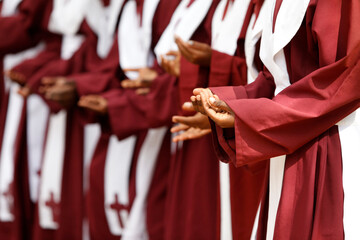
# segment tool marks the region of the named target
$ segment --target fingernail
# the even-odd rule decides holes
[[[214,104],[216,100],[214,97],[210,97],[209,100],[211,104]]]

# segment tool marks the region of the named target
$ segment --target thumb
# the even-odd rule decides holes
[[[210,97],[209,99],[210,105],[221,110],[228,112],[232,112],[231,108],[223,101],[219,99],[215,99],[214,97]]]

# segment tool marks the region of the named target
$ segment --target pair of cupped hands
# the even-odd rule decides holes
[[[193,91],[194,96],[191,97],[191,102],[184,103],[183,108],[186,111],[195,111],[199,112],[192,116],[173,116],[173,123],[179,123],[170,130],[174,133],[179,133],[172,139],[175,142],[199,138],[210,133],[211,129],[208,117],[209,117],[222,128],[228,128],[234,126],[234,114],[228,106],[208,89],[204,89],[198,88]],[[43,94],[46,99],[56,102],[65,108],[68,108],[77,104],[78,106],[95,112],[102,115],[108,114],[108,102],[102,95],[89,95],[83,96],[78,99],[75,80],[64,77],[44,77],[41,81],[41,85],[39,88],[39,93]],[[189,62],[203,66],[210,66],[212,50],[208,44],[192,41],[186,42],[176,36],[175,41],[178,47],[179,51],[170,51],[161,57],[161,66],[168,74],[178,77],[180,74],[180,57],[181,55]],[[129,71],[134,72],[138,72],[138,77],[134,80],[126,79],[121,82],[122,87],[126,89],[133,89],[137,95],[145,95],[149,93],[153,81],[158,75],[156,71],[150,68],[142,68],[138,69],[123,69],[125,73]],[[32,93],[31,88],[27,86],[25,76],[19,73],[12,71],[5,73],[9,78],[21,86],[19,94],[26,98]]]

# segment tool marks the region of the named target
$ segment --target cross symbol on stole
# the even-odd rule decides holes
[[[114,203],[110,204],[110,208],[114,210],[115,211],[116,211],[118,219],[120,226],[123,230],[124,227],[124,224],[122,219],[120,213],[122,210],[128,210],[128,206],[124,205],[119,203],[118,194],[115,194],[115,198]]]
[[[50,199],[45,202],[45,206],[49,207],[51,209],[52,213],[52,217],[54,222],[59,224],[60,208],[60,203],[55,201],[54,197],[54,193],[52,191],[50,194]]]
[[[7,191],[3,193],[3,195],[6,199],[9,209],[12,214],[14,214],[14,195],[13,197],[14,193],[14,182],[11,182],[8,186],[8,187]]]

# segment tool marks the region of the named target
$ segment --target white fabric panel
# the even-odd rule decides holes
[[[92,123],[94,124],[86,124],[84,127],[84,174],[83,178],[84,190],[86,192],[88,188],[89,182],[89,167],[91,163],[95,149],[100,137],[101,133],[101,128],[100,124],[96,123]]]
[[[115,135],[112,135],[109,142],[106,159],[104,181],[105,212],[109,228],[112,234],[120,236],[123,232],[123,228],[126,224],[128,216],[128,212],[127,209],[117,210],[111,207],[115,202],[124,206],[128,206],[129,202],[129,184],[130,172],[134,149],[136,142],[136,137],[132,136],[120,141],[116,137]],[[121,225],[119,221],[123,222]]]
[[[39,210],[39,218],[40,226],[45,229],[58,229],[58,224],[55,219],[55,215],[49,204],[51,202],[60,203],[61,199],[61,195],[64,159],[65,150],[66,128],[67,112],[63,110],[58,113],[50,115],[49,124],[41,172],[40,194],[38,202]]]
[[[89,6],[89,0],[53,0],[53,9],[50,18],[48,26],[48,30],[54,33],[65,35],[73,35],[77,33],[84,19],[87,7]]]
[[[140,23],[140,18],[137,14],[135,1],[130,1],[125,4],[120,21],[118,34],[120,63],[122,69],[127,69],[140,68],[152,65],[154,57],[151,52],[152,26],[152,20],[160,0],[146,0],[144,4],[142,19],[142,23]],[[126,72],[127,76],[131,79],[135,79],[137,75],[127,75],[132,73]]]
[[[222,0],[217,7],[212,20],[212,41],[211,45],[213,49],[230,55],[234,54],[237,47],[237,40],[240,34],[246,14],[250,0],[235,0],[234,2],[230,1],[224,20],[222,20],[227,2],[229,0]]]
[[[267,0],[265,0],[260,11],[257,20],[255,14],[253,14],[248,27],[245,39],[245,52],[247,67],[248,68],[247,73],[248,80],[247,83],[249,84],[253,82],[257,77],[259,73],[254,63],[255,53],[256,49],[256,45],[258,42],[262,34],[263,27],[266,22],[266,12],[269,11],[271,1]]]
[[[13,15],[16,14],[17,10],[17,9],[19,5],[22,1],[23,0],[4,0],[2,5],[1,14],[2,17],[8,17]]]
[[[115,29],[117,22],[124,0],[111,0],[109,7],[104,7],[102,0],[89,0],[90,2],[86,14],[86,19],[89,25],[92,29],[98,36],[97,51],[98,55],[102,58],[105,58],[108,54],[112,46],[114,41],[114,37]]]
[[[220,186],[220,201],[221,205],[220,206],[221,212],[220,239],[225,240],[229,240],[233,239],[232,232],[232,219],[231,208],[230,183],[230,179],[229,166],[227,163],[219,162],[219,166]]]
[[[62,37],[61,50],[61,58],[65,60],[69,60],[80,47],[84,41],[85,39],[85,37],[81,35],[65,35]]]
[[[38,194],[38,190],[40,179],[39,172],[41,168],[41,162],[43,154],[46,129],[49,116],[49,109],[47,105],[39,95],[33,94],[28,97],[27,102],[27,139],[28,161],[29,180],[30,194],[31,199],[33,202],[37,202]]]
[[[12,193],[11,188],[14,178],[14,164],[15,160],[16,148],[15,144],[22,112],[24,100],[21,96],[17,94],[19,87],[17,84],[13,83],[11,85],[9,100],[9,108],[7,112],[7,116],[4,133],[3,140],[0,157],[0,221],[6,222],[14,220],[14,216],[12,210],[13,205],[14,201]]]
[[[126,225],[122,238],[124,240],[147,240],[148,238],[146,226],[146,202],[147,196],[152,180],[153,175],[157,161],[158,155],[164,138],[168,128],[166,127],[160,127],[162,128],[152,129],[148,130],[147,135],[140,151],[136,171],[136,197],[132,206]]]
[[[359,204],[360,200],[360,191],[357,184],[360,182],[360,176],[359,172],[360,166],[360,149],[359,145],[360,141],[360,110],[358,109],[347,117],[338,123],[339,133],[341,144],[343,171],[344,206],[344,230],[346,239],[357,239],[360,235],[360,221],[359,217],[360,213],[360,208]]]

